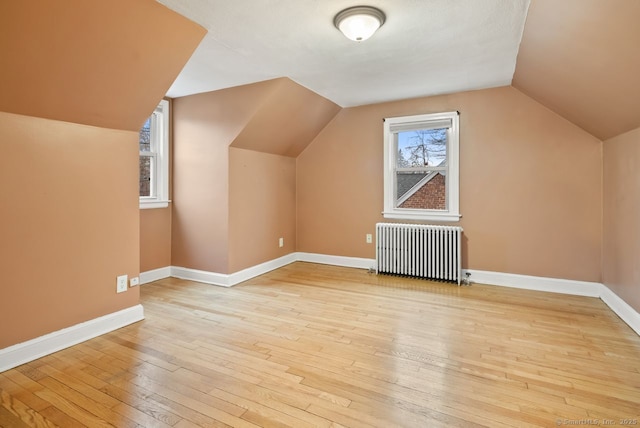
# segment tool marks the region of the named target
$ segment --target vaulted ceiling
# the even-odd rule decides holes
[[[640,0],[532,0],[518,57],[513,86],[535,99],[600,139],[604,140],[636,128],[640,127]]]
[[[342,107],[508,85],[512,85],[602,140],[640,126],[640,13],[640,0],[371,0],[366,3],[384,10],[388,20],[371,39],[362,43],[349,42],[333,25],[333,16],[343,9],[360,3],[349,0],[189,0],[157,0],[206,28],[209,32],[167,94],[174,97],[215,90],[280,77],[287,77]]]

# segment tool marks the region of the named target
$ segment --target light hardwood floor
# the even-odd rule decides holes
[[[229,289],[170,278],[142,286],[141,291],[146,320],[0,374],[0,426],[177,427],[257,426],[326,427],[466,427],[585,426],[596,420],[616,426],[640,425],[640,338],[598,299],[479,285],[468,287],[369,274],[365,271],[297,262]]]

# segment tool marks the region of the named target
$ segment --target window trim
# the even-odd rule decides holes
[[[385,218],[398,219],[458,222],[461,216],[459,212],[459,111],[386,118],[384,118],[384,209],[382,213]],[[396,208],[396,200],[395,181],[397,157],[397,147],[396,140],[398,131],[417,130],[443,123],[445,121],[450,121],[447,142],[447,185],[446,190],[447,210],[440,210],[405,208]]]
[[[139,209],[145,209],[164,208],[168,207],[169,199],[169,100],[162,99],[152,114],[151,127],[151,146],[154,150],[150,152],[139,152],[139,156],[148,156],[152,158],[151,183],[151,196],[143,196],[139,197]]]

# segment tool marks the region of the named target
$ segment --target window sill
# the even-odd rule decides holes
[[[139,208],[142,209],[148,209],[167,208],[168,206],[170,201],[143,201],[141,200],[139,204]]]
[[[436,221],[455,222],[459,222],[461,215],[457,214],[449,213],[441,213],[420,211],[416,212],[386,211],[382,213],[385,218],[393,219],[416,220]]]

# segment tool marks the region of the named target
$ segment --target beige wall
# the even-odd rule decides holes
[[[603,282],[607,286],[636,310],[640,312],[640,196],[640,127],[634,130],[618,136],[604,142],[604,231],[603,254]]]
[[[3,273],[0,294],[0,348],[26,340],[135,305],[140,301],[137,287],[116,295],[116,275],[138,276],[140,264],[140,241],[138,197],[138,130],[180,71],[206,32],[203,28],[152,0],[98,2],[79,0],[56,2],[33,0],[26,2],[0,2],[0,56],[2,63],[0,70],[0,196],[0,267]]]
[[[340,110],[336,105],[287,79],[277,79],[175,99],[173,103],[174,144],[173,206],[171,251],[173,265],[225,274],[235,272],[295,251],[296,236],[295,179],[295,156],[310,143],[314,135]],[[284,237],[284,248],[278,247],[278,237]]]
[[[173,171],[172,236],[171,249],[172,265],[182,267],[220,273],[229,273],[229,145],[248,122],[264,95],[262,83],[174,99],[173,106]]]
[[[0,111],[86,124],[109,128],[137,131],[168,89],[203,37],[206,30],[153,0],[117,0],[101,1],[67,0],[60,2],[46,0],[0,1],[0,56],[2,63],[0,70]]]
[[[295,230],[296,226],[295,158],[281,156],[240,149],[230,148],[230,210],[229,271],[234,272],[277,258],[295,251],[296,239]],[[280,237],[284,238],[284,246],[280,248],[277,241]]]
[[[365,243],[365,233],[375,233],[375,223],[383,220],[382,118],[386,117],[454,110],[460,111],[461,143],[461,225],[464,229],[465,247],[463,264],[465,268],[588,281],[601,281],[602,177],[602,143],[598,140],[513,88],[505,87],[494,89],[351,108],[342,110],[297,159],[297,225],[298,251],[371,258],[375,256],[374,245]]]
[[[171,207],[157,209],[140,209],[140,272],[144,272],[160,268],[171,266]]]
[[[0,286],[0,348],[11,345],[119,310],[136,305],[139,299],[139,288],[116,294],[116,275],[138,276],[139,266],[137,171],[138,159],[137,136],[135,132],[110,130],[0,112],[0,194],[2,198],[0,209],[0,268],[3,277]]]

